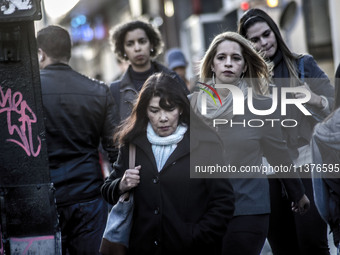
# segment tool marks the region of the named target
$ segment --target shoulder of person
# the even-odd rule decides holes
[[[330,87],[332,85],[329,83],[329,79],[327,75],[318,64],[317,62],[312,55],[306,54],[304,55],[303,56],[303,64],[304,64],[303,68],[305,73],[305,78],[318,78],[327,79]],[[298,67],[300,71],[301,67],[299,65],[300,62],[298,62]]]
[[[108,86],[105,82],[94,78],[88,77],[86,78],[88,78],[95,83],[100,86],[103,86],[108,87]]]
[[[157,61],[152,61],[150,62],[154,65],[156,72],[164,72],[168,73],[172,71],[169,69],[164,65]]]
[[[305,68],[311,67],[309,66],[311,65],[317,65],[316,61],[312,55],[308,54],[301,54],[297,62],[299,66],[300,61],[303,61]]]
[[[112,82],[111,82],[110,86],[109,86],[112,93],[113,94],[115,94],[117,90],[118,92],[122,86],[122,84],[131,82],[129,80],[128,70],[126,70],[126,72],[120,77],[121,78],[116,80]]]
[[[117,81],[113,81],[110,85],[110,89],[115,87],[119,87],[121,82],[121,80],[115,80]]]
[[[328,135],[332,134],[336,134],[336,137],[340,136],[339,135],[340,115],[340,108],[338,108],[332,112],[323,122],[317,124],[314,129],[314,135],[319,132],[319,133],[323,131],[320,130],[324,130],[323,132],[328,134]],[[333,142],[340,139],[335,139],[335,137],[334,136]]]
[[[75,71],[74,72],[78,74],[78,78],[83,80],[85,83],[87,80],[88,84],[94,85],[92,86],[99,86],[97,87],[105,90],[107,90],[109,88],[107,84],[104,82],[100,80],[93,78],[90,77]]]
[[[119,112],[120,98],[120,88],[121,80],[117,80],[111,83],[109,88],[110,90],[111,95],[113,96],[114,100],[115,103],[118,108],[118,112]]]
[[[120,84],[129,78],[128,71],[130,69],[127,69],[121,76],[121,77],[111,82],[110,87],[112,86],[116,86],[116,84],[120,85]]]
[[[198,96],[200,92],[198,91],[194,91],[189,94],[187,96],[190,102],[191,101],[196,101]]]

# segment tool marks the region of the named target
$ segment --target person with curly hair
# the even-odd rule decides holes
[[[119,108],[120,119],[123,120],[129,116],[131,112],[133,103],[147,78],[153,74],[158,72],[162,72],[170,74],[175,74],[175,73],[153,59],[163,52],[163,43],[159,31],[150,24],[140,20],[135,20],[126,23],[120,24],[113,28],[112,32],[111,42],[114,48],[114,52],[118,58],[129,62],[129,67],[123,75],[121,79],[113,82],[110,86],[111,93],[112,93]],[[176,75],[177,80],[182,83],[184,90],[188,93],[185,83]]]

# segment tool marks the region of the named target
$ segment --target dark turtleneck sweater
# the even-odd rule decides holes
[[[135,72],[131,67],[130,72],[130,77],[134,85],[136,90],[139,91],[140,91],[144,83],[147,79],[149,77],[154,73],[155,73],[155,68],[153,64],[151,62],[151,68],[148,70],[144,72]]]

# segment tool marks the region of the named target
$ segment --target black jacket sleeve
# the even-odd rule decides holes
[[[307,84],[308,84],[310,88],[315,94],[326,97],[328,101],[329,105],[329,110],[328,108],[325,115],[329,114],[331,109],[332,109],[334,102],[334,88],[331,84],[329,79],[325,72],[319,67],[314,58],[310,55],[305,55],[304,57],[305,75],[306,76],[305,80]],[[322,116],[323,115],[322,110],[316,107],[313,107],[313,111],[317,112],[318,114]]]
[[[102,144],[103,148],[108,154],[109,159],[111,163],[115,162],[117,158],[118,151],[114,144],[113,137],[115,128],[117,127],[119,123],[119,119],[118,110],[113,98],[108,87],[106,87],[106,95],[105,99],[106,99],[105,111],[106,111],[103,128],[102,133]]]

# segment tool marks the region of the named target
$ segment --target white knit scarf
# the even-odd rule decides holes
[[[169,136],[163,137],[158,136],[153,129],[150,122],[149,121],[147,128],[147,137],[149,141],[152,145],[152,149],[156,162],[159,173],[167,160],[177,146],[178,143],[183,139],[184,135],[187,130],[187,126],[183,124],[178,125],[178,126],[175,132]]]

